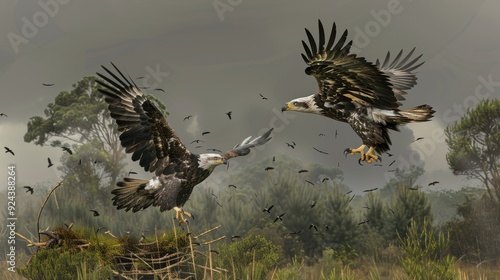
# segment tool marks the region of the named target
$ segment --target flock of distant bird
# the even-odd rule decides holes
[[[318,21],[319,40],[315,40],[310,31],[306,29],[306,33],[309,44],[303,41],[304,52],[302,57],[307,65],[305,73],[314,77],[319,85],[319,93],[291,100],[283,105],[281,112],[292,111],[317,114],[342,122],[347,122],[362,140],[361,147],[344,149],[344,155],[360,153],[358,163],[362,165],[361,161],[381,167],[382,159],[379,154],[388,152],[391,143],[388,130],[398,131],[397,127],[407,123],[428,121],[433,117],[434,109],[426,104],[404,110],[400,108],[404,95],[417,83],[414,71],[424,62],[417,62],[421,56],[411,59],[414,49],[404,56],[402,49],[392,61],[388,52],[383,62],[372,63],[349,52],[353,42],[347,40],[347,30],[336,40],[336,26],[334,22],[328,38],[322,23]],[[195,186],[207,178],[217,165],[227,164],[229,159],[247,155],[251,148],[263,145],[271,139],[272,128],[262,135],[253,139],[249,137],[226,153],[212,147],[206,150],[220,153],[195,154],[186,149],[183,143],[170,126],[162,113],[140,90],[150,88],[137,86],[132,78],[126,76],[113,64],[114,72],[103,66],[106,75],[97,73],[101,80],[97,80],[112,117],[117,122],[121,143],[127,153],[133,153],[132,160],[139,161],[139,165],[155,175],[151,180],[127,178],[117,183],[117,188],[112,191],[114,205],[119,209],[136,212],[147,208],[152,205],[159,206],[161,212],[173,209],[177,212],[176,218],[185,222],[184,215],[193,216],[182,209]],[[295,149],[297,145],[294,141],[286,141],[287,148]],[[262,211],[271,214],[274,205],[266,206]],[[274,218],[273,222],[283,221],[284,212]],[[316,147],[312,147],[315,152],[325,155],[330,154]],[[229,120],[233,120],[233,112],[229,111],[225,113]],[[308,229],[318,231],[317,225],[310,224]],[[94,216],[99,216],[98,210],[90,209]],[[14,155],[12,150],[5,146],[5,152]],[[315,186],[314,181],[304,180],[308,185]],[[34,193],[33,188],[26,185],[27,192]],[[275,167],[269,166],[264,169],[270,173]],[[259,93],[261,100],[269,100],[266,96]],[[314,208],[318,202],[312,201],[309,208]],[[191,144],[205,142],[196,138]],[[307,173],[307,169],[300,169],[298,174]],[[211,131],[202,131],[201,136],[208,135]],[[53,166],[51,159],[47,158],[49,168]],[[70,148],[61,147],[67,152],[72,155]],[[373,192],[379,188],[372,188],[363,192]],[[187,121],[194,116],[188,115],[182,121]],[[43,86],[51,87],[54,83],[44,83]],[[165,92],[162,88],[155,88],[154,91]],[[349,203],[355,198],[354,194],[348,199]],[[435,181],[428,184],[434,186],[439,182]],[[424,139],[418,136],[413,142]],[[319,137],[325,137],[325,133],[319,133]],[[371,221],[367,220],[359,223],[361,225]],[[330,179],[322,178],[322,183]],[[137,76],[136,80],[145,79]],[[395,164],[394,159],[389,166]],[[216,199],[217,205],[222,206]]]

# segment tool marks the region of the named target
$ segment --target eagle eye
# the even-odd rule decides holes
[[[295,106],[298,106],[299,104],[299,103],[295,101],[296,102],[293,102],[294,107]]]

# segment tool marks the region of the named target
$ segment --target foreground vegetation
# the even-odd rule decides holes
[[[181,228],[171,219],[172,213],[161,213],[153,207],[134,214],[116,210],[112,205],[110,192],[117,180],[127,175],[125,158],[114,127],[96,90],[95,77],[88,77],[77,83],[71,92],[62,92],[46,111],[46,117],[31,117],[24,140],[43,146],[72,147],[73,155],[64,153],[59,162],[59,169],[62,173],[62,185],[44,202],[53,186],[47,183],[34,184],[35,195],[19,194],[17,228],[20,235],[16,242],[18,275],[2,270],[0,279],[14,279],[22,275],[31,279],[103,279],[120,276],[124,279],[168,278],[225,279],[495,279],[500,273],[500,184],[498,169],[500,154],[499,101],[484,102],[464,117],[463,122],[449,127],[446,131],[450,151],[447,158],[450,168],[457,174],[479,179],[482,188],[464,187],[457,191],[438,191],[418,182],[424,170],[418,166],[405,170],[396,169],[393,178],[384,185],[360,194],[352,193],[350,187],[343,184],[342,169],[304,163],[292,157],[280,155],[230,171],[232,176],[199,185],[184,208],[197,218]],[[0,246],[1,252],[8,252],[5,241]],[[473,137],[462,131],[473,131]]]

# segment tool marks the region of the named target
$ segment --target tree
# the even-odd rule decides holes
[[[432,224],[433,218],[430,203],[425,193],[418,191],[413,191],[409,189],[410,186],[403,185],[394,195],[395,200],[391,208],[392,209],[387,228],[386,238],[389,240],[396,240],[398,237],[405,238],[407,234],[408,227],[413,220],[420,230],[424,230],[424,221],[426,220]]]
[[[116,127],[107,110],[107,106],[98,90],[97,77],[85,77],[74,85],[70,92],[64,91],[59,93],[56,97],[54,103],[49,103],[44,112],[46,117],[36,116],[30,118],[27,131],[24,137],[24,142],[33,142],[37,145],[44,146],[69,146],[75,149],[86,143],[91,144],[86,154],[94,157],[81,162],[91,161],[99,164],[91,165],[89,170],[84,171],[92,173],[91,177],[105,170],[105,176],[98,176],[101,180],[107,177],[111,186],[115,184],[121,171],[124,166],[123,162],[124,156],[123,149],[120,144]],[[71,169],[62,167],[65,174],[73,174]],[[88,177],[89,173],[83,176]]]
[[[424,174],[424,170],[422,167],[418,166],[411,165],[409,170],[406,170],[397,168],[394,173],[395,177],[388,182],[384,186],[380,191],[381,199],[391,198],[396,191],[403,186],[413,186],[419,177]]]
[[[485,195],[478,197],[474,195],[468,195],[465,202],[458,207],[457,211],[461,219],[456,219],[450,222],[446,225],[451,238],[451,251],[455,256],[477,264],[485,262],[489,265],[498,265],[500,258],[500,209],[494,205],[494,202]]]
[[[446,141],[449,150],[446,156],[449,166],[455,175],[464,175],[470,178],[478,179],[485,185],[489,198],[500,208],[500,110],[500,100],[495,99],[493,100],[484,100],[479,103],[476,108],[467,110],[466,114],[458,121],[448,126],[445,131]]]
[[[39,116],[31,117],[27,125],[27,131],[24,136],[24,141],[33,143],[40,146],[65,147],[71,147],[74,152],[73,156],[63,155],[62,165],[58,168],[64,173],[65,180],[73,185],[83,186],[80,190],[95,194],[95,190],[100,187],[111,187],[115,185],[118,179],[123,173],[125,154],[120,142],[116,124],[110,116],[107,106],[98,90],[100,86],[95,81],[99,78],[92,76],[87,76],[73,85],[73,89],[69,92],[65,91],[59,93],[53,103],[49,103],[44,111],[45,117]],[[147,98],[153,100],[162,112],[167,115],[165,107],[161,102],[149,94]]]

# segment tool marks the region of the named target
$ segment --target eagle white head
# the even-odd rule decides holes
[[[227,161],[220,154],[210,153],[206,153],[204,154],[200,154],[199,156],[198,163],[199,167],[205,169],[209,170],[213,170],[216,166],[223,164],[227,164]]]
[[[321,110],[317,105],[314,98],[314,94],[309,96],[294,99],[286,103],[281,109],[282,113],[284,111],[295,111],[309,113],[317,114],[321,114]]]

